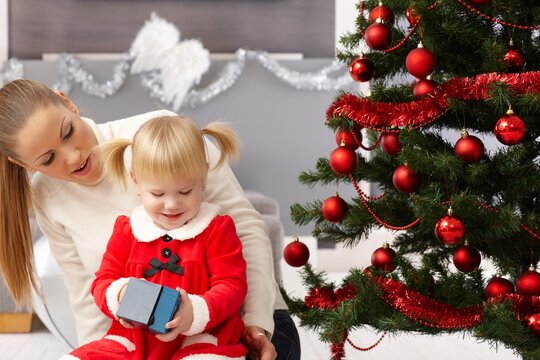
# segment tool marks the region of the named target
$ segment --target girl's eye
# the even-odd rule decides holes
[[[185,191],[180,191],[179,193],[182,195],[187,195],[191,193],[192,189]]]
[[[150,193],[155,197],[159,197],[163,196],[163,193],[152,193],[154,192]]]
[[[41,165],[46,166],[47,166],[51,164],[53,161],[55,157],[55,155],[53,152],[50,157],[47,159],[48,160]]]

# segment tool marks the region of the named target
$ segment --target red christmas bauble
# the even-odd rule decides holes
[[[420,16],[416,14],[413,8],[412,7],[408,7],[406,11],[406,17],[411,26],[415,26],[420,20]]]
[[[394,171],[392,180],[395,188],[399,191],[405,193],[412,193],[416,191],[420,186],[422,181],[421,177],[417,172],[410,168],[406,165],[401,165]]]
[[[478,5],[485,5],[491,2],[491,0],[468,0],[471,4]]]
[[[532,267],[527,271],[523,272],[518,278],[516,282],[516,288],[518,293],[522,295],[536,296],[540,295],[540,274]]]
[[[321,209],[323,217],[328,221],[333,223],[337,223],[341,222],[346,215],[348,211],[348,206],[346,202],[337,194],[328,198],[323,202]]]
[[[491,279],[487,285],[485,289],[485,293],[487,298],[496,297],[501,295],[510,294],[514,293],[514,287],[512,283],[508,280],[504,278],[498,276]]]
[[[306,264],[309,258],[310,254],[308,247],[297,239],[288,244],[284,249],[283,254],[284,259],[289,265],[294,267],[298,267],[302,266]]]
[[[371,80],[374,74],[374,65],[372,61],[366,57],[362,56],[355,59],[350,65],[349,70],[351,77],[356,81],[361,82],[365,82]]]
[[[410,74],[420,79],[424,79],[425,78],[432,73],[436,65],[436,61],[434,55],[427,49],[423,47],[420,43],[418,48],[411,50],[406,58],[406,67]]]
[[[524,321],[528,328],[534,333],[538,336],[539,334],[540,336],[540,313],[536,313],[525,317]]]
[[[454,146],[454,151],[455,155],[463,159],[468,164],[474,163],[480,161],[484,156],[484,145],[482,141],[477,137],[470,135],[465,131],[462,131],[461,137]]]
[[[359,126],[355,126],[352,130],[345,131],[340,128],[337,130],[335,138],[337,145],[341,146],[343,141],[345,146],[355,151],[359,146],[358,142],[362,142],[362,134]]]
[[[395,20],[395,16],[393,10],[389,7],[382,4],[382,1],[378,6],[374,7],[371,11],[369,15],[369,20],[373,22],[375,22],[379,19],[383,20],[384,22],[388,24],[393,25]]]
[[[379,248],[374,251],[371,257],[371,262],[372,266],[385,271],[393,271],[395,267],[393,260],[396,254],[394,250],[387,245],[389,244],[385,244]]]
[[[394,156],[398,154],[401,148],[401,145],[399,141],[399,133],[397,132],[387,132],[382,135],[381,146],[382,150],[386,153]]]
[[[364,34],[364,38],[368,47],[374,50],[383,50],[388,48],[392,40],[392,36],[390,28],[385,24],[381,22],[377,22],[368,26]]]
[[[435,226],[435,235],[439,241],[446,245],[455,245],[459,243],[463,240],[465,233],[465,226],[461,219],[457,216],[452,215],[451,211],[449,209],[449,215],[447,215],[438,220]]]
[[[430,79],[421,79],[416,82],[416,83],[413,88],[413,95],[418,98],[422,97],[434,91],[438,84],[434,81]]]
[[[454,252],[453,257],[453,261],[456,268],[463,272],[470,272],[478,268],[482,259],[478,250],[468,245],[462,245],[457,248]]]
[[[511,43],[507,48],[507,52],[503,58],[503,62],[507,64],[509,72],[518,72],[522,70],[526,64],[524,51],[520,48]]]
[[[520,143],[525,135],[526,131],[525,123],[518,116],[514,114],[512,110],[508,110],[507,114],[500,118],[496,124],[494,131],[496,137],[502,144],[509,145],[514,145]]]
[[[340,146],[332,152],[330,156],[329,161],[330,166],[334,172],[340,175],[348,175],[352,173],[356,169],[358,160],[356,152],[346,146]]]

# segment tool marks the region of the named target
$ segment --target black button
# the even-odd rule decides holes
[[[172,237],[166,234],[166,235],[163,236],[162,239],[164,242],[168,242],[172,240]]]
[[[164,258],[168,258],[172,256],[172,252],[171,249],[167,248],[163,248],[165,249],[162,249],[161,253]]]

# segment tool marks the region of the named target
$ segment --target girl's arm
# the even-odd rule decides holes
[[[109,317],[114,319],[119,306],[120,300],[119,296],[121,291],[127,284],[129,278],[125,276],[125,266],[128,260],[133,239],[131,233],[131,229],[128,216],[119,216],[115,223],[112,235],[108,243],[99,269],[96,273],[96,277],[92,284],[91,291],[96,303],[103,313]]]

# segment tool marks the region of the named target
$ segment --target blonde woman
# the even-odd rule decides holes
[[[101,260],[116,217],[129,214],[140,202],[134,187],[129,185],[125,192],[119,190],[98,165],[93,150],[99,143],[120,138],[132,139],[137,129],[148,120],[162,115],[176,115],[168,111],[161,110],[100,124],[79,115],[77,107],[66,97],[53,91],[43,84],[30,80],[15,80],[0,88],[0,188],[0,217],[2,221],[0,232],[0,270],[15,301],[22,303],[30,301],[32,288],[36,288],[36,282],[28,213],[34,212],[38,225],[50,244],[51,250],[62,271],[69,294],[80,345],[101,338],[110,326],[110,321],[96,306],[90,293],[90,287]],[[204,200],[220,205],[224,214],[230,215],[235,223],[247,264],[248,291],[243,306],[243,319],[246,326],[243,335],[243,342],[254,357],[265,360],[277,358],[299,358],[299,345],[296,329],[281,297],[274,278],[271,247],[261,216],[250,205],[230,168],[226,165],[209,172],[206,189],[203,194]],[[217,149],[210,142],[206,142],[211,169],[219,156]],[[33,172],[32,183],[28,177],[28,171]]]

